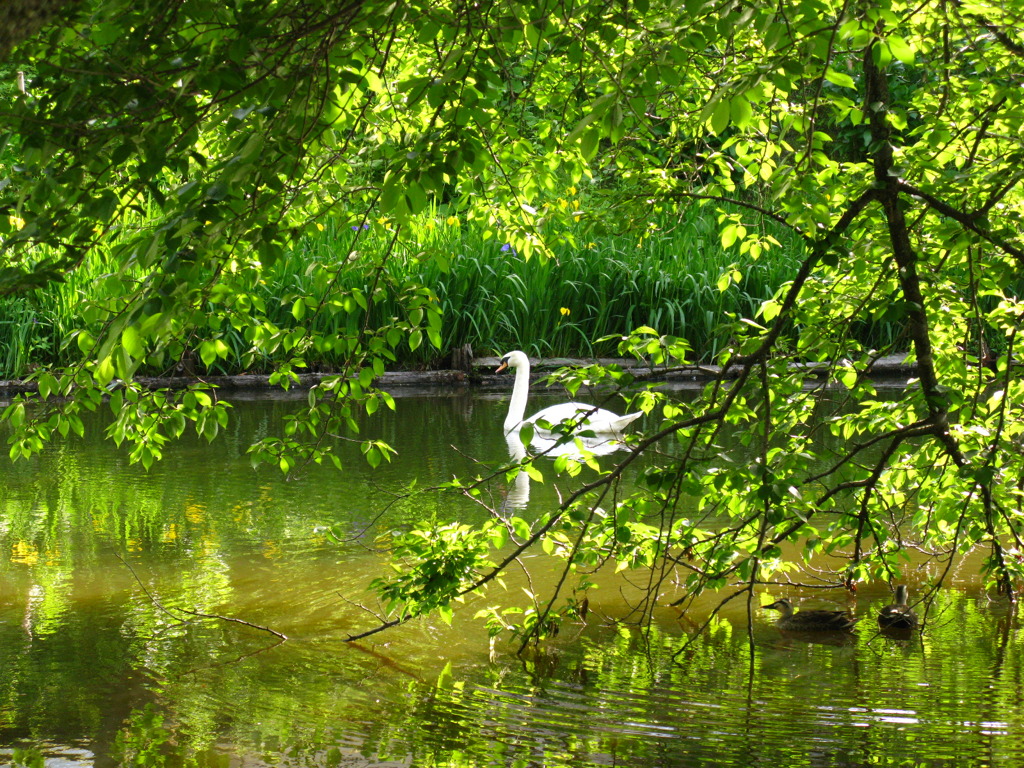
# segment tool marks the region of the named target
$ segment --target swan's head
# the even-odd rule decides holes
[[[517,369],[529,366],[529,360],[525,353],[517,350],[508,353],[502,357],[499,367],[494,371],[497,373],[509,368]]]

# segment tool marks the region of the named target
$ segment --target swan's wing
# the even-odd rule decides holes
[[[597,433],[615,433],[620,432],[633,421],[641,416],[643,412],[638,412],[621,416],[613,412],[583,403],[571,402],[557,404],[544,409],[529,417],[526,421],[536,424],[540,421],[547,422],[554,427],[569,420],[576,422],[581,420],[580,430],[591,430]]]

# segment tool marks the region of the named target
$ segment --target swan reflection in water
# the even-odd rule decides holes
[[[521,468],[510,485],[502,507],[502,512],[524,508],[529,504],[530,486],[530,479],[528,473]],[[526,448],[522,442],[518,431],[507,432],[505,436],[510,458],[513,463],[521,463],[527,456]]]

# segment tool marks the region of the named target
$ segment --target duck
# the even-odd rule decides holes
[[[554,426],[569,420],[579,421],[573,431],[588,431],[598,435],[620,435],[629,424],[643,415],[643,411],[622,415],[588,404],[577,402],[560,403],[543,409],[528,418],[524,418],[526,409],[529,386],[530,362],[526,354],[518,349],[504,354],[496,370],[496,374],[510,368],[515,370],[515,378],[508,412],[504,422],[505,434],[518,430],[525,424],[532,424],[542,429],[541,421]]]
[[[918,623],[918,618],[916,614],[908,605],[908,589],[906,585],[897,585],[895,592],[894,602],[882,608],[877,617],[879,627],[883,629],[902,629],[906,630],[915,629]]]
[[[777,625],[780,629],[796,631],[849,631],[853,629],[858,619],[843,611],[819,609],[805,610],[794,613],[792,603],[788,598],[781,598],[773,603],[761,606],[765,609],[779,611],[781,615],[777,621]]]

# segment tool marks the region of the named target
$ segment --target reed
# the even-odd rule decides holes
[[[731,313],[751,317],[761,303],[795,273],[800,252],[794,247],[780,247],[757,260],[739,258],[735,252],[721,248],[717,226],[694,211],[682,220],[662,220],[640,234],[606,234],[591,241],[582,226],[552,247],[553,257],[525,259],[507,244],[479,237],[474,230],[438,213],[413,230],[384,268],[392,285],[423,284],[434,290],[443,311],[443,350],[449,350],[468,343],[481,352],[518,348],[535,356],[604,355],[615,353],[614,343],[595,344],[592,340],[649,324],[660,332],[688,339],[698,360],[709,360],[730,340],[720,324]],[[349,243],[326,231],[307,246],[311,254],[345,252]],[[717,287],[720,275],[733,266],[743,275],[739,283],[724,292]],[[377,223],[363,240],[368,253],[390,233]],[[391,296],[374,307],[380,318],[401,311]],[[419,350],[405,362],[412,364],[430,364],[430,350]]]
[[[371,221],[368,228],[349,222],[327,222],[322,230],[300,240],[291,252],[259,273],[230,277],[265,305],[267,320],[280,328],[304,327],[319,334],[345,336],[404,315],[402,295],[410,286],[423,285],[434,291],[442,311],[442,348],[399,349],[397,364],[406,368],[442,364],[448,351],[469,344],[480,354],[518,348],[533,356],[602,356],[616,353],[614,343],[593,341],[645,325],[690,342],[693,361],[709,362],[730,341],[727,320],[730,316],[753,317],[759,305],[794,275],[802,250],[784,234],[766,224],[763,230],[781,243],[755,260],[722,247],[717,222],[696,209],[674,216],[654,216],[646,231],[594,234],[579,224],[541,233],[553,244],[551,258],[524,258],[500,240],[482,238],[477,227],[460,221],[456,212],[435,209],[404,228],[396,239],[393,226],[385,221]],[[111,302],[118,292],[103,276],[111,271],[102,252],[62,283],[28,297],[0,299],[0,336],[6,353],[0,357],[0,378],[23,376],[35,364],[67,364],[77,358],[77,346],[65,342],[82,323],[82,307]],[[244,333],[225,323],[218,332],[232,354],[212,366],[212,373],[270,370],[276,360],[254,352]],[[330,370],[345,360],[343,349],[327,347],[308,351],[307,362],[316,369]],[[367,293],[374,284],[381,289],[367,312],[343,298],[353,292]],[[313,309],[299,321],[291,314],[295,300],[308,298]],[[718,286],[722,273],[734,270],[742,277],[723,291]],[[866,338],[880,329],[865,328]]]

